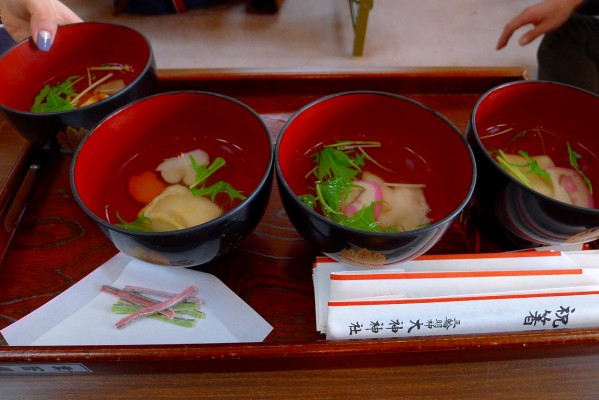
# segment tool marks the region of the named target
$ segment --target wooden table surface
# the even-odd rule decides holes
[[[571,330],[509,334],[328,342],[316,332],[310,267],[318,252],[302,240],[286,218],[275,186],[268,210],[258,228],[237,251],[202,270],[215,274],[275,327],[264,343],[245,344],[154,346],[21,347],[0,346],[0,399],[36,398],[182,398],[343,398],[363,396],[379,398],[597,398],[599,386],[599,330]],[[0,237],[3,259],[0,268],[0,328],[7,326],[47,302],[117,253],[115,249],[75,204],[68,182],[70,156],[58,154],[39,156],[4,120],[0,119],[0,212],[4,227]],[[481,94],[497,84],[523,78],[524,70],[517,68],[448,69],[450,68],[353,71],[291,71],[283,74],[260,71],[216,71],[184,70],[160,71],[162,90],[206,90],[230,95],[248,104],[262,116],[275,138],[284,121],[297,109],[322,95],[349,90],[381,90],[402,94],[423,102],[448,117],[463,132],[474,104]],[[481,234],[473,220],[465,215],[431,252],[442,253],[493,251],[503,249],[503,244]],[[91,370],[90,374],[16,375],[6,373],[6,369],[48,364],[80,363]],[[27,208],[16,230],[6,229],[8,220],[17,223],[22,201]]]

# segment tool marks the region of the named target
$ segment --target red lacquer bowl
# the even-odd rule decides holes
[[[60,26],[50,51],[45,52],[38,49],[31,38],[22,41],[3,54],[0,59],[0,108],[9,120],[22,135],[37,145],[59,145],[63,150],[74,151],[82,138],[105,116],[130,102],[146,96],[155,93],[157,81],[154,56],[149,42],[142,34],[126,26],[109,23],[87,22]],[[47,113],[34,113],[29,111],[36,96],[47,83],[53,85],[75,74],[80,75],[88,67],[108,63],[128,64],[133,69],[130,73],[122,74],[127,86],[113,95],[94,104],[71,110]]]
[[[163,266],[198,266],[211,262],[239,246],[258,224],[267,206],[273,179],[273,146],[269,131],[257,113],[239,101],[222,95],[204,92],[181,91],[155,95],[134,102],[118,110],[99,123],[82,142],[74,156],[71,169],[71,185],[76,201],[88,216],[93,219],[119,250],[144,261]],[[132,222],[143,207],[128,195],[129,178],[155,169],[162,161],[200,148],[209,154],[211,162],[221,156],[227,164],[211,176],[210,185],[220,181],[227,182],[246,197],[243,201],[232,202],[223,194],[215,199],[225,212],[217,218],[189,228],[162,232],[138,232],[118,226],[121,220]]]
[[[599,112],[599,96],[564,84],[540,81],[519,81],[498,86],[483,95],[475,105],[467,131],[467,137],[475,155],[479,171],[475,197],[476,211],[482,228],[486,228],[498,239],[502,238],[517,248],[544,245],[552,245],[568,243],[579,244],[596,240],[599,236],[599,195],[599,140],[597,136],[596,119]],[[568,143],[577,156],[579,167],[594,186],[590,203],[584,206],[554,199],[552,191],[540,193],[508,174],[495,160],[499,149],[508,154],[514,154],[521,150],[531,156],[546,155],[550,157],[557,168],[571,168],[569,157]],[[551,185],[555,185],[560,179],[551,179]]]
[[[424,253],[437,243],[469,201],[474,189],[476,169],[472,153],[462,134],[445,117],[415,101],[398,95],[378,92],[361,91],[335,94],[313,102],[294,114],[282,129],[275,148],[275,168],[283,204],[291,222],[304,238],[327,255],[337,260],[365,266],[380,265],[406,261]],[[298,195],[313,192],[314,178],[306,177],[314,166],[312,155],[326,145],[339,140],[369,140],[381,142],[382,147],[368,150],[368,154],[394,172],[388,173],[379,171],[385,180],[424,184],[424,193],[431,210],[429,215],[431,222],[426,226],[412,230],[391,232],[369,232],[348,227],[332,221],[299,200]]]

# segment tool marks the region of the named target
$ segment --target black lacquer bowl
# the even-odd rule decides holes
[[[144,261],[163,266],[197,266],[208,263],[237,248],[259,223],[269,200],[273,176],[273,144],[268,130],[258,114],[239,101],[222,95],[204,92],[181,91],[155,95],[134,102],[108,116],[84,139],[74,155],[71,170],[71,184],[77,203],[98,225],[119,250]],[[219,157],[225,160],[225,166],[213,173],[203,186],[209,187],[219,182],[227,182],[246,199],[232,201],[222,192],[214,199],[222,208],[223,214],[209,221],[183,229],[160,232],[135,231],[122,226],[122,221],[133,222],[144,205],[129,197],[128,185],[132,176],[155,169],[162,161],[200,148],[210,154],[210,164]]]
[[[595,208],[599,205],[599,166],[598,162],[599,144],[596,119],[599,114],[599,96],[568,85],[542,81],[520,81],[502,85],[492,89],[481,97],[475,105],[467,130],[467,138],[475,154],[478,170],[474,209],[481,225],[496,237],[517,248],[542,245],[581,244],[596,240],[599,236],[599,210]],[[530,179],[535,179],[535,172],[524,172],[528,185],[517,179],[500,166],[496,160],[499,149],[505,154],[516,154],[521,150],[531,157],[541,155],[549,156],[556,166],[548,169],[552,174],[547,181],[550,185],[546,192],[541,193],[530,184]],[[582,173],[578,178],[572,173],[571,154]],[[555,176],[555,171],[562,172],[567,170],[571,172]],[[588,186],[581,177],[588,177]]]
[[[149,42],[140,32],[125,26],[111,23],[84,22],[59,27],[51,49],[46,52],[38,49],[31,38],[22,41],[3,54],[0,59],[0,109],[15,128],[26,138],[37,145],[58,145],[68,152],[73,152],[81,140],[100,120],[113,111],[135,100],[155,93],[157,82],[155,62],[153,52]],[[131,72],[120,73],[126,85],[124,89],[97,103],[69,110],[39,113],[30,111],[36,97],[47,83],[53,86],[66,80],[72,76],[80,76],[85,80],[89,79],[84,75],[87,67],[95,67],[107,64],[128,65]],[[119,73],[115,71],[114,76],[118,77]],[[77,85],[83,85],[81,80]]]
[[[275,168],[279,189],[284,207],[292,224],[305,239],[331,258],[357,265],[374,266],[406,261],[424,253],[436,244],[468,203],[474,189],[476,169],[472,153],[464,137],[445,117],[415,101],[401,96],[381,92],[357,91],[336,94],[317,100],[295,113],[283,127],[277,141],[275,151]],[[307,206],[298,196],[314,192],[314,177],[309,173],[314,166],[313,155],[327,145],[342,140],[379,141],[382,147],[368,150],[368,154],[388,169],[386,180],[424,184],[424,194],[430,207],[430,223],[413,230],[397,230],[393,232],[373,232],[352,228],[326,218],[318,209]]]

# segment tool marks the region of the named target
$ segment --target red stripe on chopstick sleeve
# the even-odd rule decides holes
[[[428,298],[399,299],[377,300],[358,300],[332,301],[328,302],[328,307],[366,306],[393,305],[411,304],[432,303],[460,302],[473,301],[500,300],[534,298],[561,297],[576,296],[599,295],[599,291],[574,291],[572,292],[535,293],[479,296],[448,297]]]
[[[394,273],[396,272],[373,274],[339,274],[331,273],[330,280],[378,280],[401,279],[422,279],[455,278],[470,278],[493,277],[540,276],[567,275],[579,275],[583,273],[583,269],[557,269],[553,270],[506,270],[484,271],[464,271],[442,272],[426,272]]]

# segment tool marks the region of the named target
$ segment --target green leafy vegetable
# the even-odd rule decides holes
[[[121,223],[117,225],[125,229],[141,232],[152,232],[152,222],[150,218],[143,216],[138,217],[137,219],[131,222],[128,222],[121,218],[121,217],[117,211],[117,217]]]
[[[353,157],[347,153],[334,148],[327,147],[314,155],[315,162],[317,163],[316,174],[317,179],[321,180],[335,178],[340,178],[350,180],[359,174],[364,163],[364,159],[363,155],[354,155]]]
[[[525,185],[530,187],[530,181],[525,174],[534,173],[545,179],[549,180],[551,178],[548,172],[539,166],[538,162],[531,157],[528,153],[522,150],[518,151],[518,154],[528,161],[524,164],[518,164],[510,162],[508,160],[505,153],[501,150],[497,150],[496,158],[500,166],[510,173]],[[519,168],[529,168],[528,171],[522,172]]]
[[[224,158],[218,157],[214,160],[210,166],[206,167],[202,165],[198,165],[194,157],[190,155],[191,164],[196,173],[196,177],[194,182],[189,186],[190,190],[196,188],[199,184],[203,183],[206,179],[219,169],[226,165]]]
[[[30,111],[36,113],[57,112],[70,110],[75,108],[71,103],[72,99],[76,97],[77,95],[73,88],[74,84],[82,78],[78,76],[71,76],[65,80],[65,81],[54,86],[46,85],[44,87],[36,97]]]
[[[191,164],[195,171],[196,177],[193,183],[189,187],[193,194],[197,196],[209,196],[213,202],[217,194],[221,193],[225,193],[230,199],[232,201],[236,199],[244,200],[245,196],[235,189],[228,182],[220,181],[208,187],[204,186],[199,187],[197,186],[205,182],[208,177],[218,170],[226,165],[224,158],[218,157],[214,160],[210,166],[206,167],[202,165],[198,165],[193,156],[190,156]]]
[[[351,188],[353,185],[346,179],[340,177],[320,182],[316,184],[317,199],[318,199],[325,215],[330,218],[336,215],[342,218],[343,214],[340,208],[340,204],[349,193]]]
[[[133,71],[132,66],[121,64],[103,64],[99,66],[87,68],[87,76],[88,86],[79,93],[76,91],[74,86],[84,78],[83,76],[74,75],[69,77],[64,81],[53,86],[49,85],[45,85],[35,98],[33,104],[30,109],[31,112],[38,113],[58,112],[71,110],[77,108],[80,99],[86,94],[113,76],[113,72],[97,80],[91,73],[91,71],[120,71],[128,73]]]
[[[517,153],[519,154],[523,157],[530,163],[525,166],[529,167],[529,173],[535,173],[539,175],[541,177],[545,179],[550,179],[550,175],[547,171],[540,167],[537,160],[534,160],[534,159],[530,157],[528,153],[522,150],[521,150]]]
[[[197,196],[209,196],[213,202],[217,194],[221,193],[225,193],[229,198],[232,201],[236,199],[243,200],[247,198],[235,189],[228,183],[223,181],[219,181],[211,186],[191,189],[192,193]]]
[[[301,201],[308,207],[313,209],[317,206],[318,200],[314,195],[310,194],[303,194],[298,196],[300,200]]]
[[[374,232],[379,232],[383,231],[374,215],[374,209],[375,203],[361,209],[351,216],[345,215],[341,209],[341,205],[350,193],[351,188],[356,186],[352,182],[362,171],[365,159],[372,160],[363,150],[363,147],[381,147],[380,142],[352,141],[338,141],[333,144],[323,146],[322,150],[313,155],[313,160],[317,164],[308,175],[312,174],[316,177],[315,188],[316,195],[310,194],[303,194],[298,197],[305,205],[313,209],[319,207],[324,216],[338,223],[352,228]]]
[[[571,147],[570,143],[567,141],[567,149],[568,149],[570,165],[578,172],[585,183],[589,189],[589,192],[592,196],[593,190],[592,184],[590,180],[584,173],[579,166],[578,161],[582,156],[574,151]]]
[[[347,225],[353,228],[372,232],[395,231],[394,227],[384,230],[382,229],[379,222],[375,219],[374,212],[374,208],[377,202],[374,202],[369,205],[360,209],[356,213],[349,217],[345,216],[337,222]]]
[[[224,158],[218,156],[209,166],[199,165],[193,156],[189,156],[191,165],[195,172],[195,181],[188,187],[194,196],[205,196],[210,197],[213,202],[218,194],[223,193],[227,195],[231,201],[237,200],[243,200],[246,198],[243,194],[228,183],[224,181],[219,181],[214,184],[209,186],[203,185],[210,176],[226,165]],[[117,217],[120,222],[119,226],[125,229],[141,232],[153,232],[151,218],[142,216],[131,222],[124,221],[117,212]]]

